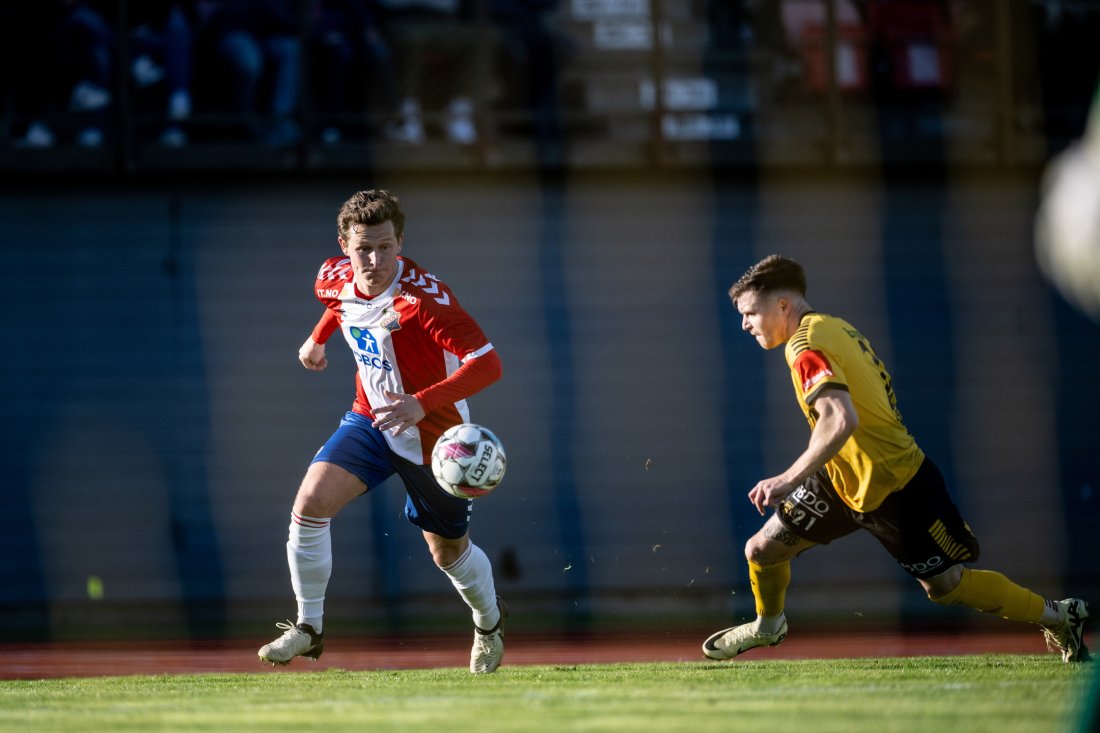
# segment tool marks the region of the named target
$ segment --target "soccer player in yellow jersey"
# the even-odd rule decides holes
[[[920,449],[900,418],[889,373],[864,336],[843,319],[815,312],[806,300],[806,278],[802,266],[790,259],[773,254],[750,268],[728,292],[742,318],[742,326],[765,350],[784,345],[796,396],[812,430],[807,447],[783,473],[758,482],[747,495],[762,516],[769,507],[776,510],[745,546],[757,616],[753,622],[717,631],[703,643],[703,653],[711,659],[730,659],[754,647],[781,644],[789,628],[784,614],[785,592],[790,580],[790,560],[806,550],[863,529],[871,533],[910,575],[920,583],[931,600],[942,605],[962,605],[1009,619],[1041,625],[1050,650],[1059,652],[1066,663],[1088,659],[1082,631],[1089,611],[1082,599],[1046,600],[997,572],[964,567],[979,557],[979,544],[949,496],[939,469]]]

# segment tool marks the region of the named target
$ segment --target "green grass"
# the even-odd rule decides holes
[[[985,731],[1030,733],[1075,730],[1090,684],[1093,665],[1065,665],[1050,655],[986,655],[982,656],[707,663],[502,667],[496,674],[476,678],[463,669],[113,677],[0,682],[0,731],[93,731],[111,733],[130,731],[356,731],[471,731],[475,733],[553,731],[696,733],[710,731],[844,731]]]

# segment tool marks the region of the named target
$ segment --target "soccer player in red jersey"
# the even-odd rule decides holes
[[[312,372],[327,368],[326,342],[338,329],[356,359],[356,398],[335,432],[314,457],[299,488],[292,509],[287,552],[292,585],[298,606],[297,622],[276,625],[285,633],[258,651],[261,661],[286,665],[296,656],[317,659],[323,651],[323,609],[332,561],[330,526],[333,518],[347,504],[396,473],[406,486],[406,519],[421,530],[434,562],[448,577],[471,610],[475,629],[470,669],[475,674],[494,672],[503,656],[502,621],[507,612],[497,595],[490,560],[469,538],[470,502],[445,493],[436,483],[430,468],[430,453],[438,437],[450,426],[469,421],[466,399],[496,381],[502,375],[500,358],[474,319],[461,306],[449,288],[415,262],[402,256],[405,216],[395,195],[383,189],[356,192],[341,208],[337,217],[338,241],[344,256],[327,259],[318,274],[314,291],[327,309],[299,352],[300,362]]]
[[[757,646],[776,646],[786,638],[785,593],[791,577],[790,561],[802,552],[863,529],[871,533],[938,605],[961,605],[1009,619],[1041,625],[1050,649],[1058,651],[1067,663],[1089,658],[1082,634],[1088,606],[1081,599],[1046,600],[997,572],[963,567],[979,558],[978,541],[950,498],[940,471],[919,447],[902,422],[889,373],[865,337],[843,319],[815,312],[807,302],[804,269],[794,261],[774,254],[753,266],[729,291],[742,320],[742,326],[765,350],[783,346],[798,402],[812,429],[807,447],[782,474],[759,481],[747,496],[762,516],[768,507],[777,509],[745,546],[757,618],[752,622],[718,631],[703,643],[703,654],[713,659],[729,659]]]

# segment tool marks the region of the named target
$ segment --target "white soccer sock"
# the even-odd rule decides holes
[[[756,626],[757,633],[775,634],[778,633],[785,619],[785,615],[782,613],[776,616],[766,617],[757,617]]]
[[[466,552],[454,563],[447,567],[441,568],[448,576],[463,599],[471,609],[475,626],[483,630],[490,630],[496,627],[500,620],[500,612],[497,604],[494,580],[490,561],[484,552],[471,542]]]
[[[292,586],[298,605],[298,623],[309,623],[317,633],[321,633],[325,593],[331,572],[332,560],[330,529],[330,519],[300,516],[293,512],[289,530],[289,538],[287,542],[287,554]]]

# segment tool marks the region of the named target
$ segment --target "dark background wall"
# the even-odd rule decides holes
[[[721,175],[697,171],[650,174],[393,175],[233,181],[63,182],[6,190],[0,200],[0,295],[8,357],[0,365],[3,410],[0,489],[6,515],[0,593],[6,636],[67,638],[121,633],[206,636],[244,634],[293,613],[284,551],[289,505],[306,464],[353,398],[353,364],[334,343],[327,372],[313,375],[297,365],[296,352],[321,310],[310,289],[317,266],[336,251],[335,213],[356,188],[383,184],[400,194],[409,214],[405,251],[451,285],[497,346],[505,365],[504,379],[472,400],[472,417],[497,431],[509,451],[509,473],[498,493],[475,504],[473,536],[496,563],[499,589],[529,625],[584,627],[607,622],[703,626],[752,612],[741,547],[761,521],[744,496],[756,481],[787,466],[808,438],[780,352],[762,352],[744,333],[724,292],[746,267],[771,251],[793,256],[808,266],[811,304],[849,319],[870,337],[891,368],[908,427],[945,470],[959,505],[984,544],[982,562],[1049,596],[1098,594],[1097,399],[1091,374],[1100,354],[1100,326],[1066,306],[1034,267],[1032,224],[1038,198],[1037,174],[1020,170],[967,175],[858,173]],[[331,623],[394,628],[464,620],[459,602],[403,517],[401,487],[387,486],[356,502],[334,521],[335,572],[329,591]],[[789,599],[792,613],[808,621],[930,623],[958,616],[934,605],[872,540],[857,535],[798,559]]]

